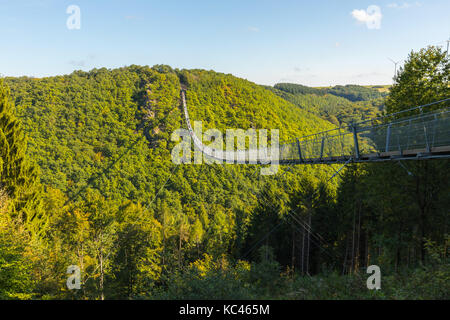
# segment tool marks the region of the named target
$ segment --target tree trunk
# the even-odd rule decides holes
[[[291,261],[291,266],[293,272],[295,269],[295,231],[293,226],[292,229],[292,244]]]
[[[348,251],[348,239],[346,236],[346,240],[345,242],[346,246],[345,247],[345,251],[343,263],[343,269],[342,273],[344,276],[346,269],[346,263]]]
[[[304,265],[304,257],[305,241],[305,231],[303,227],[302,234],[302,242],[301,259],[301,271],[303,276],[305,270]]]
[[[353,222],[352,240],[351,264],[350,267],[350,272],[351,274],[354,270],[355,249],[355,225],[356,207],[356,205],[354,209]]]
[[[103,262],[103,257],[102,246],[100,246],[99,258],[100,262],[100,284],[101,300],[104,300],[104,279]]]
[[[309,265],[310,247],[310,240],[312,228],[311,223],[311,211],[313,210],[308,210],[308,228],[307,245],[306,262],[306,274],[310,275],[309,274]]]

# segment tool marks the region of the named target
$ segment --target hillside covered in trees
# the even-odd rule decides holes
[[[201,120],[204,128],[280,129],[281,139],[299,137],[380,114],[449,97],[450,62],[439,49],[429,48],[410,55],[388,97],[375,89],[353,86],[342,86],[320,89],[291,84],[264,87],[230,75],[202,70],[181,70],[162,65],[150,67],[132,66],[116,69],[99,69],[46,78],[8,77],[0,80],[0,299],[237,299],[448,298],[450,273],[448,262],[450,189],[448,160],[407,163],[411,176],[397,163],[351,165],[334,179],[330,179],[338,168],[329,166],[300,166],[283,168],[275,176],[261,176],[256,165],[176,165],[171,162],[172,132],[186,126],[181,107],[180,88],[186,87],[191,121]],[[383,291],[371,291],[366,288],[365,268],[371,264],[378,264],[383,272]],[[81,268],[82,282],[81,290],[68,290],[66,283],[70,264]]]
[[[384,106],[384,98],[387,92],[381,92],[375,88],[368,88],[356,85],[338,86],[327,88],[313,88],[297,84],[281,83],[271,87],[265,87],[277,95],[297,106],[317,115],[331,122],[336,126],[341,126],[356,121],[367,120],[378,116],[382,113]]]

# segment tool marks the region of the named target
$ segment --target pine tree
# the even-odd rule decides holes
[[[8,210],[12,216],[20,217],[27,227],[31,227],[37,232],[42,226],[43,219],[41,199],[39,194],[40,186],[37,169],[33,164],[28,161],[26,153],[27,143],[25,134],[20,125],[19,120],[13,115],[14,105],[10,98],[10,94],[9,90],[0,78],[0,188],[5,191],[11,200]]]

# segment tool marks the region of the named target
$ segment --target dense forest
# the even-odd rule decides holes
[[[339,86],[328,88],[312,88],[297,84],[281,83],[271,87],[266,87],[277,95],[297,106],[317,115],[327,120],[336,126],[340,126],[351,123],[353,121],[358,121],[371,119],[381,114],[383,110],[385,93],[380,91],[375,88],[367,88],[355,85]]]
[[[358,120],[365,119],[450,97],[450,60],[439,48],[431,47],[410,54],[387,94],[376,89],[352,85],[329,88],[312,88],[295,84],[278,84],[273,87],[261,86],[231,75],[202,70],[178,70],[162,64],[151,67],[133,66],[116,69],[99,69],[46,78],[7,77],[0,80],[0,299],[365,299],[450,298],[449,233],[450,179],[449,160],[438,160],[400,163],[350,164],[335,179],[330,179],[339,167],[322,165],[282,167],[277,175],[262,176],[257,165],[176,165],[171,162],[172,132],[186,126],[181,107],[180,88],[186,87],[191,121],[201,120],[204,128],[279,129],[282,140],[318,132]],[[372,264],[379,265],[382,271],[382,290],[367,290],[365,268]],[[69,265],[80,266],[82,279],[80,290],[69,290],[66,285]]]

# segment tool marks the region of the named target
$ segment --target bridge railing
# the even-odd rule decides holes
[[[341,158],[353,157],[355,159],[382,156],[425,153],[429,153],[450,145],[450,108],[430,113],[424,113],[386,123],[383,119],[346,126],[289,141],[280,145],[280,161],[286,161],[331,161]]]
[[[362,146],[361,154],[369,154],[373,152],[381,153],[398,152],[402,153],[407,152],[432,152],[434,148],[444,147],[450,145],[450,124],[449,120],[450,112],[448,108],[440,111],[412,116],[387,123],[383,123],[366,128],[357,129],[358,137],[365,142]]]

